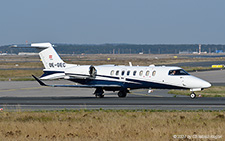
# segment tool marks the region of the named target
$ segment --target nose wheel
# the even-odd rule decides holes
[[[197,96],[196,95],[193,91],[190,95],[191,99],[193,99]]]

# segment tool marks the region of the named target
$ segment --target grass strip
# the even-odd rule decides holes
[[[55,111],[21,112],[0,112],[0,127],[1,125],[0,138],[3,140],[154,140],[173,140],[175,135],[188,135],[192,136],[197,135],[225,135],[225,130],[223,130],[225,125],[225,111],[173,111],[151,110],[74,110],[68,110]]]

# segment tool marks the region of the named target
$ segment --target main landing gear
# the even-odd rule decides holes
[[[126,97],[127,93],[126,91],[119,91],[118,93],[118,97]]]
[[[190,98],[194,99],[196,96],[196,95],[193,91],[190,95]]]
[[[130,91],[126,89],[121,89],[118,93],[118,97],[126,97],[128,92]]]
[[[102,88],[96,88],[95,92],[94,93],[95,97],[98,98],[103,98],[104,96],[104,92]]]
[[[104,96],[104,92],[102,88],[96,88],[95,92],[94,93],[95,97],[98,98],[103,98]],[[118,93],[118,97],[126,97],[128,92],[130,91],[126,89],[121,89]]]

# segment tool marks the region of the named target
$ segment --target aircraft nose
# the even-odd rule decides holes
[[[185,79],[188,81],[185,81],[188,87],[189,86],[191,88],[207,88],[211,87],[211,84],[208,82],[199,78],[192,76],[193,77],[189,77],[189,79]]]
[[[202,84],[203,88],[207,88],[211,87],[211,84],[208,82],[203,80],[204,82]]]

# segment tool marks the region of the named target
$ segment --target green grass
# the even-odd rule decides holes
[[[0,68],[8,69],[13,68],[43,68],[43,66],[42,62],[25,62],[21,63],[21,62],[16,63],[6,62],[0,62]]]
[[[33,80],[32,75],[32,74],[36,76],[40,76],[44,73],[43,72],[42,70],[0,70],[0,81],[10,81],[8,80],[13,81],[28,81]]]

